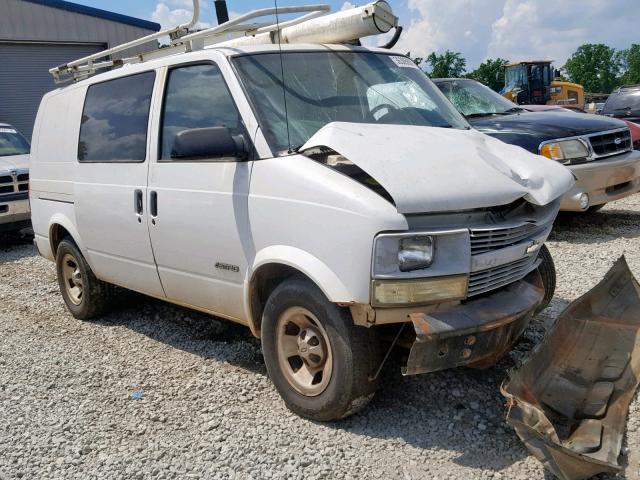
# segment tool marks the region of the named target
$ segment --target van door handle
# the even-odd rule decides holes
[[[143,214],[143,194],[142,190],[138,189],[134,191],[134,210],[136,214],[139,223],[143,220],[141,218]]]
[[[157,192],[155,191],[151,191],[150,194],[150,214],[152,218],[152,224],[156,225],[155,224],[155,218],[157,217],[158,213],[158,207]]]

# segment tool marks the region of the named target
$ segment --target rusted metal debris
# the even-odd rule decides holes
[[[542,462],[546,468],[559,478],[565,480],[585,479],[600,473],[615,473],[621,470],[618,460],[621,449],[629,405],[638,386],[640,373],[640,286],[629,269],[625,260],[622,256],[598,285],[570,305],[558,319],[543,341],[523,364],[511,372],[501,389],[508,402],[507,422],[513,427],[530,452]]]

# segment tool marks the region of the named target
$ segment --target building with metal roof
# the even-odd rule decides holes
[[[0,0],[0,122],[10,123],[20,130],[27,138],[31,137],[33,125],[39,104],[44,93],[57,87],[48,71],[53,67],[141,37],[160,30],[160,24],[62,0]],[[139,52],[133,51],[125,55]]]

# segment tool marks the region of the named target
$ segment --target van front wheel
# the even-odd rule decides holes
[[[539,257],[541,261],[538,270],[541,275],[543,284],[545,289],[543,300],[536,310],[534,315],[536,315],[542,311],[550,304],[555,292],[556,286],[556,274],[555,265],[551,254],[546,245],[543,245],[539,253]]]
[[[108,310],[114,293],[114,287],[97,279],[73,240],[67,237],[60,242],[56,254],[57,277],[61,293],[67,307],[75,318],[86,320],[100,316]]]
[[[318,421],[327,421],[341,419],[354,413],[366,405],[375,393],[376,383],[372,378],[379,363],[377,333],[372,329],[355,326],[348,310],[328,301],[320,289],[307,279],[295,277],[285,281],[276,288],[267,301],[262,322],[262,348],[268,373],[289,409],[301,416]]]

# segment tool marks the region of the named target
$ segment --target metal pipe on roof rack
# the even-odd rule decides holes
[[[301,13],[310,12],[326,12],[330,11],[330,6],[326,4],[320,4],[316,5],[310,5],[283,7],[275,8],[275,7],[256,10],[240,16],[221,25],[187,35],[179,39],[184,42],[192,41],[202,39],[212,35],[219,34],[229,31],[231,27],[251,19],[264,16],[279,14]]]
[[[184,29],[189,30],[195,26],[199,20],[200,14],[200,0],[193,0],[193,13],[191,21],[187,23],[178,26],[175,28],[179,30]]]
[[[383,0],[379,0],[363,6],[340,11],[329,15],[325,15],[314,21],[288,25],[280,24],[280,42],[285,43],[346,43],[355,41],[363,37],[385,33],[397,25],[398,19],[387,2]],[[257,35],[241,37],[215,44],[219,46],[236,46],[278,43],[278,35],[271,33],[265,33]],[[268,30],[279,30],[275,28]]]

